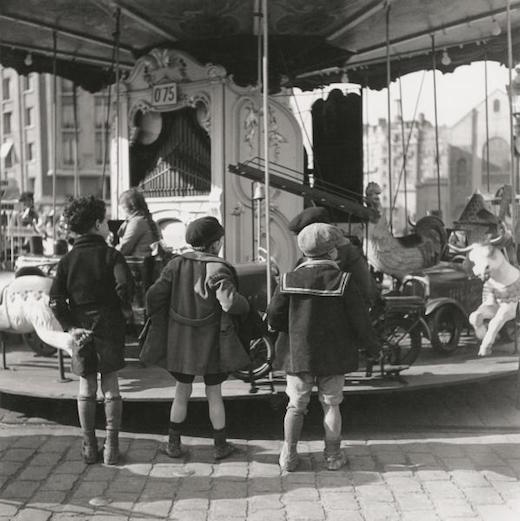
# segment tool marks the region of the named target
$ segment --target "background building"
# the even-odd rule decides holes
[[[106,160],[105,177],[107,200],[109,195],[110,161],[106,151],[107,122],[111,116],[107,114],[107,92],[92,94],[78,88],[74,95],[74,84],[58,77],[57,114],[57,140],[55,145],[53,138],[53,79],[52,75],[31,73],[27,76],[18,75],[13,69],[0,69],[0,96],[1,104],[0,137],[0,179],[9,182],[4,198],[15,198],[20,191],[34,191],[36,203],[44,206],[52,204],[53,194],[53,176],[54,154],[56,148],[56,197],[58,204],[62,204],[66,196],[91,193],[101,195],[103,170]]]

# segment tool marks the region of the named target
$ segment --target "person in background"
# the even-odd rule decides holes
[[[280,334],[277,339],[275,365],[287,373],[286,391],[289,401],[284,421],[284,441],[279,460],[282,471],[295,471],[298,464],[297,445],[299,441],[313,386],[317,385],[319,399],[323,407],[324,445],[324,455],[328,470],[337,470],[345,464],[346,458],[341,448],[342,417],[339,406],[343,400],[344,374],[358,369],[358,345],[361,338],[370,359],[376,359],[379,349],[379,341],[372,327],[367,308],[353,278],[350,274],[340,270],[337,264],[337,228],[329,224],[315,223],[304,227],[298,235],[298,245],[304,256],[304,261],[291,272],[282,275],[268,309],[268,325]]]
[[[26,228],[30,229],[34,231],[34,235],[30,237],[24,236],[22,244],[22,249],[26,252],[42,255],[44,251],[43,244],[43,238],[44,232],[41,224],[39,221],[39,216],[35,208],[34,201],[34,194],[31,192],[23,192],[18,199],[22,206],[21,210],[13,215],[11,226]]]
[[[170,413],[169,435],[166,450],[167,455],[173,458],[183,457],[186,452],[181,444],[181,436],[185,430],[188,404],[195,376],[203,376],[210,418],[213,429],[215,459],[219,460],[230,456],[236,449],[226,438],[226,418],[221,386],[227,378],[229,372],[246,367],[249,363],[249,358],[239,339],[232,316],[246,314],[249,309],[248,300],[237,291],[238,282],[234,268],[218,255],[223,243],[224,229],[216,218],[207,216],[194,220],[187,226],[185,239],[194,249],[172,258],[159,277],[146,294],[147,310],[151,318],[151,331],[147,339],[160,338],[164,345],[151,347],[166,352],[165,367],[176,380],[175,394]],[[155,317],[164,315],[163,319],[156,323]],[[153,330],[163,328],[162,334]],[[147,348],[146,341],[143,350]]]
[[[366,260],[363,256],[361,249],[351,244],[348,239],[344,238],[337,245],[337,262],[341,271],[351,273],[352,277],[368,306],[373,305],[377,298],[378,293],[378,289],[375,281],[371,275]],[[304,210],[289,222],[288,229],[297,235],[307,226],[314,223],[331,223],[329,211],[323,207],[309,207]]]
[[[118,434],[121,426],[122,404],[118,381],[118,370],[124,367],[125,317],[131,313],[130,305],[133,289],[133,280],[123,255],[106,243],[108,232],[105,203],[101,200],[92,196],[73,199],[63,212],[69,229],[77,235],[72,250],[60,259],[50,291],[50,307],[65,331],[69,331],[76,342],[78,348],[73,351],[71,368],[73,373],[79,377],[79,389],[77,401],[79,420],[83,433],[82,456],[86,464],[98,462],[98,450],[95,432],[97,381],[97,373],[101,374],[101,390],[104,396],[106,424],[106,437],[103,457],[105,465],[117,464],[119,457]]]
[[[120,206],[127,216],[125,221],[118,230],[119,241],[116,247],[123,255],[128,256],[147,257],[152,254],[151,246],[161,240],[161,234],[159,229],[152,217],[144,197],[141,191],[135,188],[124,191],[120,196],[119,201]]]

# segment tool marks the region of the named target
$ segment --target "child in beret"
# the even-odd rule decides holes
[[[154,329],[154,319],[162,313],[168,315],[162,320],[156,320],[158,328],[164,327],[163,335],[156,335],[164,345],[166,352],[166,368],[176,380],[175,396],[170,413],[169,437],[165,452],[172,458],[182,458],[186,452],[181,443],[181,436],[185,429],[188,405],[195,376],[203,376],[214,438],[214,457],[218,460],[228,457],[237,449],[227,441],[225,431],[226,419],[221,387],[229,372],[246,367],[249,363],[249,358],[237,335],[231,316],[245,314],[249,309],[248,300],[237,291],[237,278],[234,268],[218,255],[223,243],[224,229],[215,217],[203,217],[190,222],[186,231],[186,241],[193,249],[171,260],[147,293],[147,308]],[[225,348],[229,356],[224,361],[222,354]]]
[[[379,349],[379,342],[371,325],[366,304],[351,275],[340,270],[336,262],[338,229],[330,224],[314,223],[304,227],[298,235],[298,245],[306,259],[291,272],[283,274],[268,309],[268,324],[275,330],[280,332],[276,345],[276,368],[287,372],[286,392],[289,398],[284,424],[284,441],[279,461],[281,469],[288,472],[296,470],[298,463],[297,444],[299,440],[313,385],[317,385],[319,399],[322,405],[324,416],[324,454],[328,470],[337,470],[345,464],[346,458],[340,447],[342,422],[339,406],[343,400],[344,374],[358,369],[358,339],[362,339],[370,358],[375,358]]]

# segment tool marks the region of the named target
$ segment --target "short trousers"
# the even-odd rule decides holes
[[[289,402],[288,406],[306,412],[313,386],[318,386],[318,393],[319,401],[323,404],[331,406],[335,406],[341,404],[343,400],[343,390],[345,378],[343,374],[339,375],[321,376],[314,376],[309,373],[304,372],[295,374],[287,374],[287,378],[286,393],[289,398]]]
[[[204,383],[208,386],[217,385],[221,384],[227,379],[228,375],[227,373],[216,373],[212,374],[208,374],[203,376]],[[195,375],[190,375],[182,373],[174,372],[169,372],[178,382],[188,384],[193,383]]]

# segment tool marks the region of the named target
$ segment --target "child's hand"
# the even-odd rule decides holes
[[[75,328],[69,331],[75,343],[79,347],[83,347],[91,339],[92,335],[92,331],[87,329],[81,328]]]

